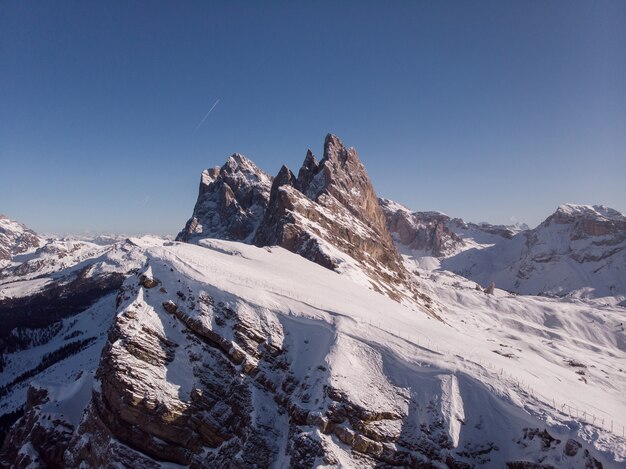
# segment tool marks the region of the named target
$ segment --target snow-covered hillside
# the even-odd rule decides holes
[[[116,319],[96,375],[93,398],[79,427],[51,403],[64,393],[53,387],[46,403],[34,405],[27,414],[34,422],[52,418],[72,427],[66,462],[74,467],[84,462],[91,467],[120,463],[146,467],[154,461],[207,467],[226,463],[226,467],[252,467],[253,461],[265,467],[308,467],[321,464],[368,468],[383,463],[417,467],[421,464],[474,464],[500,468],[513,461],[531,461],[563,467],[581,467],[599,460],[606,467],[617,467],[626,455],[626,444],[618,434],[626,419],[623,308],[583,302],[513,296],[498,290],[491,296],[473,289],[473,284],[448,272],[421,279],[421,287],[437,298],[446,322],[437,321],[414,305],[402,305],[281,248],[260,248],[228,241],[203,240],[199,246],[141,238],[132,242],[143,250],[149,264],[125,283]],[[22,458],[40,457],[31,446],[19,449]]]
[[[114,316],[115,296],[129,271],[140,268],[145,261],[142,252],[128,241],[94,243],[70,238],[40,238],[42,246],[12,256],[0,273],[0,316],[3,326],[0,330],[0,437],[4,437],[9,425],[15,421],[25,406],[28,387],[32,380],[39,382],[58,381],[68,384],[81,374],[95,371],[107,331]]]
[[[34,232],[22,224],[12,220],[0,214],[0,270],[9,264],[13,256],[31,251],[43,244],[44,240]]]

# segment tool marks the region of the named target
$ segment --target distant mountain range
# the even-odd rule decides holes
[[[399,248],[410,260],[425,268],[439,268],[457,273],[486,286],[493,281],[499,288],[522,294],[557,296],[596,297],[618,297],[626,300],[626,217],[616,210],[603,206],[563,204],[536,228],[530,229],[526,226],[499,226],[467,223],[436,212],[414,212],[392,201],[381,200],[390,231]],[[438,258],[434,263],[432,257]]]
[[[624,325],[626,219],[620,212],[601,206],[563,205],[536,228],[467,223],[437,212],[414,212],[393,201],[378,198],[358,153],[328,134],[320,161],[309,150],[297,175],[284,165],[273,178],[241,154],[233,154],[224,165],[203,171],[194,212],[175,240],[153,237],[84,239],[43,237],[4,217],[0,218],[0,370],[0,430],[4,439],[0,456],[1,467],[189,467],[196,468],[425,467],[490,468],[620,467],[626,458],[621,428],[626,422],[625,330]]]

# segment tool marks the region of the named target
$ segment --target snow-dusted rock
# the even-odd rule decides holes
[[[262,217],[268,204],[271,181],[271,177],[258,168],[247,158],[239,154],[233,154],[221,168],[217,167],[205,170],[201,176],[198,199],[194,208],[192,216],[183,229],[178,235],[177,239],[188,242],[203,238],[216,238],[249,242],[253,239]]]
[[[535,230],[467,224],[438,213],[413,213],[388,201],[382,201],[385,218],[368,177],[354,150],[345,148],[335,136],[327,136],[322,162],[309,151],[297,176],[284,166],[273,181],[245,158],[234,154],[223,167],[204,171],[194,215],[178,238],[192,243],[171,242],[147,236],[103,245],[74,240],[55,240],[12,261],[0,277],[0,311],[21,303],[2,318],[39,319],[27,306],[71,303],[93,288],[91,300],[35,330],[22,324],[9,332],[13,344],[0,379],[0,414],[19,409],[28,388],[31,396],[0,451],[0,465],[19,467],[163,467],[274,468],[345,467],[620,467],[626,458],[626,445],[613,428],[626,420],[623,308],[598,301],[518,296],[491,287],[487,296],[474,283],[443,269],[412,277],[402,265],[386,226],[390,226],[403,252],[420,250],[440,258],[470,248],[513,247],[521,240],[530,240],[527,250],[542,254],[545,245],[571,246],[541,263],[560,262],[575,251],[583,254],[573,262],[615,268],[614,256],[622,252],[624,216],[603,207],[565,206]],[[444,321],[434,321],[414,283],[440,306]],[[114,277],[122,286],[99,283]]]
[[[241,241],[259,246],[281,246],[327,268],[350,274],[372,288],[396,299],[421,297],[424,302],[430,301],[418,293],[399,257],[385,223],[385,219],[369,177],[355,150],[347,147],[333,134],[325,138],[323,159],[318,162],[309,149],[297,177],[285,165],[273,180],[241,155],[232,156],[224,166],[203,172],[199,196],[192,217],[177,239],[194,243],[201,239],[212,238]]]
[[[368,283],[375,289],[397,299],[416,293],[386,228],[384,217],[369,177],[354,148],[347,149],[335,135],[328,135],[325,141],[323,158],[319,163],[309,150],[297,177],[284,165],[272,185],[269,205],[254,242],[259,246],[278,245],[331,269],[340,271],[355,263],[366,276]]]
[[[523,461],[559,465],[565,457],[573,463],[611,460],[575,433],[577,426],[542,397],[531,397],[510,383],[516,380],[499,372],[511,359],[490,351],[494,346],[480,337],[481,324],[464,332],[457,327],[468,317],[460,310],[452,328],[280,248],[266,249],[218,240],[208,240],[198,245],[144,243],[149,265],[126,281],[93,387],[93,397],[65,452],[66,466],[102,467],[120,465],[149,467],[161,463],[198,467],[316,467],[323,464],[347,467],[506,466],[507,462]],[[554,363],[559,354],[549,345],[541,349],[546,358],[531,358],[540,342],[535,340],[525,352],[528,364],[509,371],[521,374],[526,366],[542,380],[557,373],[572,398],[586,399],[579,391],[585,386],[566,364]],[[534,322],[522,300],[486,296],[470,288],[450,293],[474,304],[473,311],[495,302],[493,320],[523,316]],[[600,386],[606,404],[623,400],[608,381]],[[565,444],[571,438],[581,446],[576,456],[565,456]],[[478,358],[454,359],[469,349],[483,357],[483,365],[478,367]],[[614,352],[608,325],[601,343]],[[159,279],[161,288],[145,288],[145,278]],[[437,351],[425,338],[451,350]],[[551,427],[538,417],[547,411]],[[533,308],[555,309],[554,303]],[[491,368],[487,368],[487,359],[498,363]],[[381,319],[383,326],[371,325]]]
[[[32,251],[44,243],[45,240],[24,225],[10,219],[5,216],[0,214],[0,269],[8,264],[15,255]]]

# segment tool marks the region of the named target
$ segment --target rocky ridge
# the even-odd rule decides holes
[[[438,348],[466,338],[462,333],[481,303],[498,312],[494,332],[523,318],[526,325],[540,299],[526,303],[492,288],[488,298],[456,280],[445,288],[436,281],[427,288],[436,298],[455,297],[446,307],[463,310],[454,326],[426,319],[418,303],[399,304],[358,286],[363,284],[394,299],[406,298],[413,284],[403,285],[405,273],[388,232],[417,250],[446,254],[468,246],[446,244],[455,237],[467,242],[458,232],[475,227],[433,212],[394,211],[391,224],[388,214],[393,203],[379,202],[355,151],[328,135],[320,163],[309,151],[297,176],[284,166],[273,180],[240,155],[232,156],[223,167],[205,171],[194,215],[178,238],[198,245],[151,239],[128,240],[107,248],[72,242],[41,248],[33,258],[11,267],[2,282],[24,281],[24,290],[11,290],[11,302],[45,293],[37,277],[48,276],[69,290],[52,295],[65,299],[84,287],[70,283],[115,274],[127,277],[114,302],[109,294],[80,315],[64,317],[49,331],[65,348],[51,350],[53,376],[65,350],[77,351],[67,374],[77,381],[69,388],[33,384],[21,420],[12,428],[0,453],[0,463],[24,467],[159,467],[176,464],[191,467],[315,467],[321,465],[357,467],[539,467],[544,466],[613,467],[589,442],[601,443],[603,449],[620,447],[610,435],[583,426],[526,391],[493,370],[460,355],[485,345],[480,343],[446,352]],[[581,209],[568,205],[547,224],[545,229],[567,232],[571,242],[594,239],[599,247],[620,245],[621,215],[604,208]],[[583,374],[609,397],[621,375],[613,372],[611,359],[598,358]],[[612,329],[607,310],[597,313],[599,331],[593,333],[613,358],[619,352],[623,333]],[[520,348],[509,354],[509,331],[486,349],[492,360],[519,360]],[[540,318],[531,329],[539,334],[559,323],[565,334],[588,336],[577,326]],[[520,238],[503,228],[479,225],[485,234],[512,243]],[[557,339],[543,353],[557,352],[542,364],[551,368],[563,356]],[[84,336],[94,318],[101,319],[99,336]],[[321,267],[272,246],[281,246],[327,268]],[[221,237],[263,247],[209,240]],[[94,351],[103,350],[95,373]],[[549,302],[544,309],[553,313],[561,307]],[[89,364],[80,361],[84,352],[91,356]],[[584,386],[578,373],[573,386]],[[339,277],[327,269],[347,273]]]
[[[427,255],[442,257],[458,251],[466,246],[464,240],[449,227],[452,222],[459,227],[463,226],[461,220],[453,220],[448,216],[439,212],[412,212],[407,208],[388,199],[382,199],[378,200],[385,216],[388,229],[397,244],[409,250],[420,251]]]

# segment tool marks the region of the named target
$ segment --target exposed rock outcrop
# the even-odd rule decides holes
[[[0,463],[11,461],[13,467],[33,467],[64,468],[63,454],[68,445],[75,428],[68,422],[48,415],[42,416],[42,405],[48,402],[48,393],[44,388],[30,387],[28,391],[28,395],[25,412],[18,424],[14,426],[6,437],[0,451]],[[23,446],[29,447],[26,451]]]
[[[340,270],[345,261],[340,254],[343,253],[354,259],[370,279],[372,287],[399,300],[403,294],[411,294],[412,287],[385,225],[385,220],[369,177],[355,150],[346,148],[335,135],[327,135],[324,146],[324,156],[319,164],[309,149],[297,177],[284,165],[272,185],[269,205],[254,241],[259,246],[278,245],[331,269]]]
[[[390,200],[381,198],[379,201],[386,218],[387,227],[397,243],[411,250],[420,251],[427,255],[438,257],[446,255],[456,251],[465,245],[463,239],[451,230],[449,226],[451,219],[447,215],[437,212],[412,212],[405,207]]]

